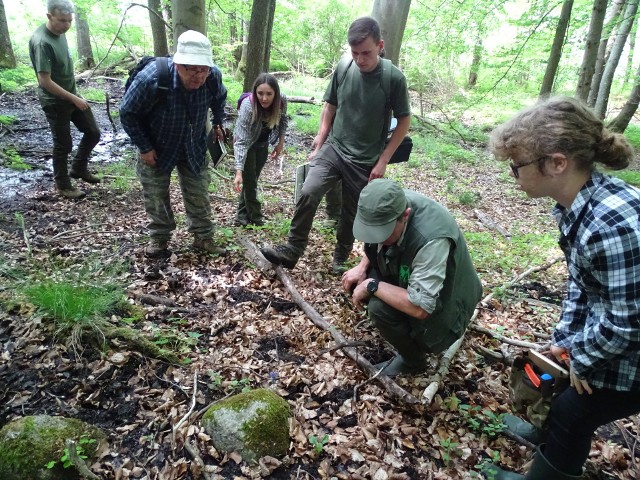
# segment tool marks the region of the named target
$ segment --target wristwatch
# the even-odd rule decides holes
[[[366,289],[370,297],[374,296],[378,289],[379,285],[379,284],[378,280],[371,280],[367,285]]]

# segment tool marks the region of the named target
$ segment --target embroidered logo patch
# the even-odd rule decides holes
[[[407,265],[401,265],[399,271],[399,278],[401,282],[408,283],[410,275],[410,267]]]

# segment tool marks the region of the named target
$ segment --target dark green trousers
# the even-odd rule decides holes
[[[236,217],[236,221],[243,224],[258,223],[264,220],[261,210],[261,203],[258,199],[257,191],[258,181],[260,175],[266,163],[268,155],[268,146],[266,142],[261,144],[254,144],[248,151],[243,172],[243,186],[239,198],[239,202]]]

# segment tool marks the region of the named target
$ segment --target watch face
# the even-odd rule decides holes
[[[367,285],[367,290],[370,295],[372,295],[377,291],[378,287],[378,281],[374,280],[371,280]]]

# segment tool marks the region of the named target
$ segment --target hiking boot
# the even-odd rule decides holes
[[[521,437],[535,445],[539,445],[544,439],[544,431],[525,421],[516,416],[509,414],[505,414],[503,417],[503,422],[505,426],[504,430],[507,430]]]
[[[336,245],[334,250],[333,257],[331,264],[331,272],[336,275],[340,275],[348,270],[347,263],[351,250],[352,246],[350,245],[346,247],[342,245]]]
[[[582,478],[582,472],[576,475],[559,471],[552,465],[548,461],[543,452],[543,445],[539,445],[536,449],[533,462],[529,470],[525,476],[512,472],[504,470],[494,464],[486,464],[482,467],[481,472],[487,480],[578,480]]]
[[[222,255],[226,253],[225,249],[216,245],[212,237],[200,237],[196,236],[193,242],[192,247],[196,250],[216,255]]]
[[[93,174],[86,169],[82,170],[76,170],[73,166],[69,172],[69,177],[76,179],[81,179],[88,183],[94,184],[101,183],[101,178]]]
[[[419,365],[412,365],[407,363],[401,355],[396,355],[391,361],[387,361],[374,365],[375,370],[383,369],[382,373],[390,377],[394,377],[401,373],[414,374],[424,372],[427,366],[426,361]]]
[[[67,187],[69,188],[62,188],[56,187],[56,192],[61,196],[65,198],[72,199],[77,199],[82,198],[86,195],[84,191],[72,186]]]
[[[275,265],[281,265],[285,268],[290,269],[294,268],[299,258],[299,254],[295,253],[291,246],[287,245],[278,245],[273,248],[269,247],[264,247],[260,249],[263,256],[269,261]]]
[[[168,239],[156,238],[151,238],[146,247],[145,248],[145,256],[152,258],[156,258],[164,255],[167,253],[168,243]]]

